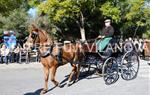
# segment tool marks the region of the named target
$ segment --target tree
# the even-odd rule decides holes
[[[125,37],[138,35],[141,37],[143,33],[147,31],[148,28],[145,28],[149,25],[147,21],[148,21],[149,17],[149,7],[145,5],[150,0],[45,0],[32,0],[32,2],[30,2],[32,6],[37,7],[39,15],[43,14],[48,17],[47,18],[50,24],[49,25],[55,26],[58,28],[54,30],[60,29],[58,30],[61,30],[56,34],[61,34],[58,36],[63,35],[62,38],[66,38],[63,36],[73,34],[74,37],[78,35],[78,31],[80,34],[82,39],[85,41],[86,37],[91,38],[93,38],[89,36],[97,37],[92,35],[97,35],[99,31],[101,31],[103,24],[104,19],[109,18],[111,18],[116,27],[120,29],[120,30],[124,36]]]
[[[17,37],[21,38],[19,37],[25,37],[27,34],[27,27],[28,23],[27,25],[28,17],[28,15],[25,9],[19,8],[20,9],[16,9],[10,12],[10,15],[6,16],[2,16],[1,14],[0,19],[0,21],[2,26],[1,27],[1,31],[6,30],[13,30],[17,33]]]
[[[41,5],[38,5],[38,12],[41,13],[43,12],[47,14],[54,24],[63,23],[67,23],[69,19],[70,21],[71,22],[77,25],[78,25],[81,35],[81,37],[84,41],[86,39],[85,36],[85,26],[86,20],[87,20],[89,16],[88,13],[92,12],[96,9],[95,2],[94,0],[66,0],[60,1],[62,0],[48,0],[46,1],[39,4]]]
[[[27,29],[27,24],[26,24],[28,21],[28,16],[27,12],[30,7],[28,3],[28,0],[0,0],[0,36],[2,36],[4,30],[14,30],[19,38],[22,37],[24,38],[26,36],[27,32],[26,33]]]
[[[148,25],[147,22],[148,18],[150,14],[149,7],[144,5],[146,4],[145,3],[150,0],[147,0],[148,1],[143,0],[113,0],[115,2],[109,2],[109,1],[104,4],[100,9],[101,10],[103,15],[106,17],[110,17],[117,23],[118,23],[119,28],[120,28],[124,35],[126,35],[134,37],[137,35],[141,36],[143,32],[146,32],[146,28],[144,28]],[[115,4],[113,3],[116,2]],[[144,31],[142,30],[145,29]]]
[[[4,15],[8,15],[9,12],[15,9],[20,7],[22,4],[24,0],[0,0],[0,14]]]

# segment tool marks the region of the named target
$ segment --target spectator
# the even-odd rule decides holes
[[[139,51],[139,42],[137,38],[135,38],[133,44],[134,42],[135,49],[138,53]]]
[[[139,46],[140,56],[143,60],[145,58],[144,53],[144,40],[143,39],[139,39]]]
[[[14,50],[13,53],[14,51],[14,61],[18,63],[19,63],[20,55],[20,49],[19,45],[17,45]]]
[[[5,46],[7,45],[3,44],[0,50],[1,54],[1,59],[2,65],[4,61],[7,65],[8,64],[9,54],[9,49]]]
[[[30,61],[30,53],[29,55],[30,49],[30,45],[28,43],[24,43],[23,46],[24,47],[20,49],[20,60],[23,61],[21,60],[25,58],[26,63],[29,63]]]
[[[139,39],[139,46],[140,52],[143,52],[144,48],[144,43],[143,39]]]
[[[130,38],[125,40],[124,46],[124,50],[125,52],[132,51],[134,49],[133,46],[133,41],[131,37]]]
[[[0,52],[0,63],[2,63],[1,60],[2,56],[1,58],[1,49]]]
[[[130,37],[129,36],[128,41],[131,41],[129,42],[133,43],[133,39]]]
[[[9,62],[12,63],[14,62],[14,52],[13,51],[15,47],[13,48],[9,48]]]

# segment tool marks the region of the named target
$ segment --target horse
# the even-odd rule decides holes
[[[72,67],[72,70],[69,76],[67,84],[68,86],[70,85],[72,81],[75,82],[77,81],[79,76],[79,72],[80,66],[78,65],[79,59],[81,56],[80,48],[79,44],[69,43],[71,44],[65,44],[61,46],[60,46],[55,43],[54,42],[53,38],[49,36],[47,32],[41,29],[40,29],[34,25],[33,24],[31,29],[30,29],[28,38],[26,42],[26,45],[30,43],[31,48],[32,47],[37,45],[39,46],[38,50],[40,54],[41,62],[43,66],[44,70],[44,76],[45,82],[43,90],[42,89],[41,94],[45,94],[48,90],[48,86],[49,74],[50,72],[51,80],[54,84],[56,86],[60,87],[60,83],[57,81],[56,81],[55,77],[57,69],[60,66],[62,66],[68,63],[70,63]],[[57,56],[60,51],[62,52],[61,55],[61,64],[58,60]],[[72,79],[74,75],[75,77],[74,81]]]

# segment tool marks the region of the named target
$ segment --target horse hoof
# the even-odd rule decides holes
[[[40,94],[41,95],[45,94],[46,92],[47,94],[47,90],[42,90]]]
[[[60,82],[59,84],[58,82],[57,87],[61,87]]]
[[[73,82],[73,84],[77,82],[75,79]]]
[[[67,84],[67,87],[70,87],[71,85],[72,84]]]
[[[67,87],[71,86],[71,82],[68,82],[67,85]]]
[[[61,87],[60,83],[58,83],[54,85],[57,87]]]
[[[72,82],[75,83],[79,81],[78,79],[77,79]]]

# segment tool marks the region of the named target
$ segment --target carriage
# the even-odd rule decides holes
[[[73,82],[76,82],[79,76],[79,68],[81,73],[85,71],[90,71],[90,68],[94,65],[96,70],[102,72],[102,75],[104,80],[106,84],[110,84],[114,83],[118,80],[120,71],[122,78],[126,80],[130,80],[136,78],[139,68],[139,60],[138,55],[133,46],[132,43],[128,43],[131,45],[127,46],[127,48],[125,44],[120,44],[120,39],[114,38],[111,42],[110,40],[110,45],[113,47],[110,49],[104,49],[104,52],[100,52],[96,50],[96,46],[95,42],[97,41],[91,42],[81,42],[82,45],[78,44],[79,43],[73,44],[63,45],[63,47],[59,48],[54,43],[52,38],[48,36],[47,32],[38,28],[33,25],[32,26],[31,31],[29,36],[25,45],[29,46],[28,43],[29,43],[33,44],[30,46],[36,46],[36,44],[40,44],[40,48],[38,50],[40,54],[41,58],[41,63],[43,64],[44,70],[45,84],[43,89],[41,92],[42,95],[48,91],[48,85],[49,71],[51,71],[51,80],[54,84],[56,86],[60,86],[60,84],[55,78],[56,71],[59,66],[69,63],[71,63],[72,69],[72,70],[69,76],[67,84],[69,86],[72,80],[74,74],[75,78]],[[115,52],[115,44],[117,44],[122,47],[124,47],[121,52],[117,49]],[[61,64],[59,64],[58,58],[62,58]],[[65,47],[70,47],[69,51],[68,48],[65,51]],[[47,45],[51,47],[46,48],[44,48],[48,46]],[[83,53],[83,55],[80,59],[80,54],[81,56]],[[81,49],[82,53],[77,51],[80,51]],[[59,55],[57,51],[59,51],[60,55]]]
[[[93,41],[89,40],[82,43],[82,47],[84,51],[84,56],[82,59],[80,70],[80,75],[86,74],[90,74],[90,73],[93,67],[94,69],[92,70],[96,71],[96,74],[101,75],[103,78],[105,82],[105,84],[109,85],[115,83],[119,78],[119,73],[123,79],[126,80],[130,80],[135,79],[138,73],[139,67],[139,60],[138,53],[137,53],[135,48],[133,44],[130,41],[127,46],[127,43],[122,43],[120,39],[117,39],[115,38],[111,40],[109,45],[105,48],[103,52],[99,52],[96,47],[96,40]]]

